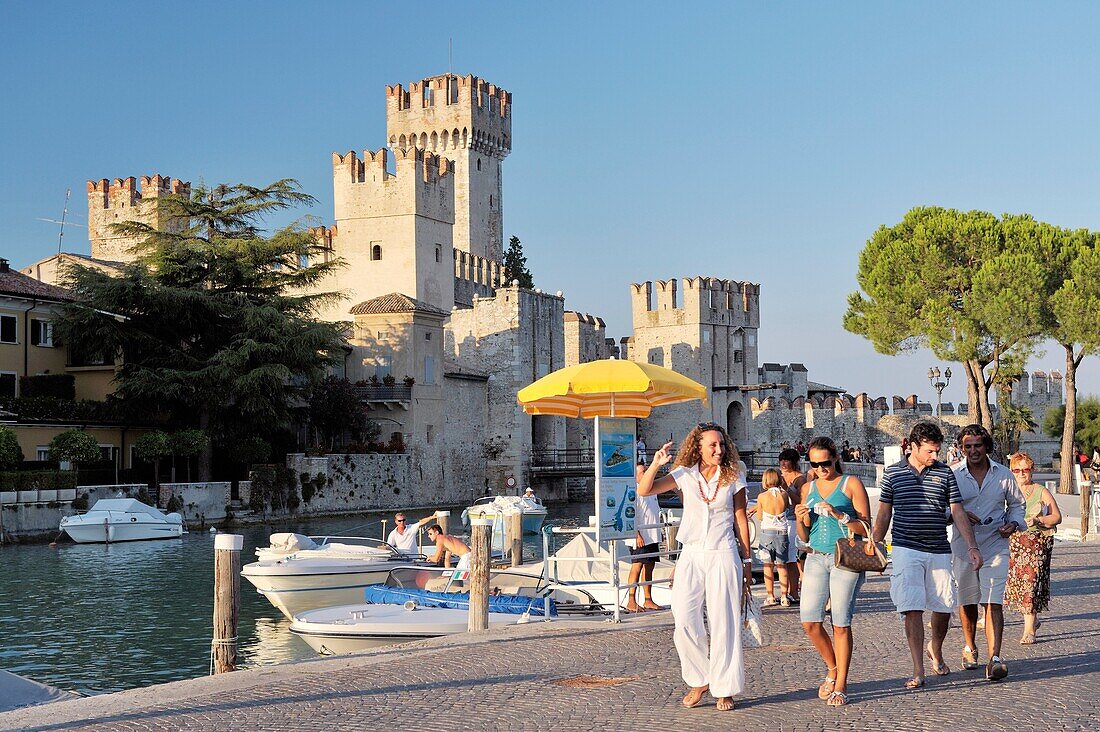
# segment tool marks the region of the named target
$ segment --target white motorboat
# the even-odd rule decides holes
[[[522,530],[524,534],[538,534],[547,516],[547,510],[540,500],[533,496],[486,496],[479,499],[472,505],[466,508],[462,514],[463,524],[467,523],[469,515],[476,515],[493,520],[495,525],[503,526],[503,517],[508,514],[513,514],[518,511],[522,516]]]
[[[303,613],[292,620],[290,630],[321,655],[342,655],[387,645],[465,632],[468,628],[468,611],[450,608],[420,607],[411,601],[407,609],[404,605],[360,604],[323,608]],[[490,612],[488,618],[489,628],[518,623],[520,616]]]
[[[392,570],[384,583],[366,588],[358,603],[303,612],[293,618],[290,629],[319,653],[339,655],[402,642],[465,632],[468,628],[469,594],[465,583],[470,571],[422,567],[400,567]],[[521,569],[490,572],[489,628],[526,622],[531,618],[542,618],[550,598],[550,617],[604,618],[609,612],[582,588],[561,588],[550,590],[540,576],[526,573]]]
[[[67,533],[76,543],[107,543],[180,537],[184,532],[182,515],[175,513],[166,514],[135,499],[100,499],[86,513],[62,518],[59,529]]]
[[[413,563],[424,558],[402,555],[391,546],[378,540],[362,537],[309,537],[298,534],[271,534],[269,546],[255,549],[258,561],[243,566],[241,573],[268,601],[288,618],[310,610],[362,602],[364,587],[384,582],[395,565]]]

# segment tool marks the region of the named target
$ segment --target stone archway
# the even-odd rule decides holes
[[[726,428],[728,433],[735,444],[740,449],[747,449],[748,443],[748,438],[744,405],[739,401],[735,400],[731,401],[727,409],[726,419],[727,423]]]

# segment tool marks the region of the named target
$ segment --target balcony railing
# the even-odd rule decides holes
[[[365,402],[411,402],[412,386],[401,384],[388,385],[384,384],[369,384],[354,387],[359,398]]]

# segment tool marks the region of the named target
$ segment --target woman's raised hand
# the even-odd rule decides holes
[[[673,448],[673,441],[668,441],[653,455],[653,463],[660,467],[669,463],[673,458],[672,450]]]

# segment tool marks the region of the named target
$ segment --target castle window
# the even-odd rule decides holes
[[[14,315],[0,315],[0,343],[5,343],[14,344],[18,342],[17,336],[18,328],[18,317]]]
[[[429,331],[425,333],[425,341],[431,341],[431,337],[432,335],[430,331]]]
[[[743,351],[739,350],[734,350],[734,363],[743,363]]]
[[[442,260],[442,249],[441,245],[437,244],[435,246],[435,261],[440,264]]]
[[[491,209],[493,205],[493,197],[494,196],[490,195],[489,200],[489,205]]]
[[[477,171],[481,171],[481,163],[480,158],[476,158],[476,167]]]
[[[382,258],[382,249],[380,244],[373,244],[371,247],[371,253],[370,257],[371,261],[380,261]]]
[[[425,356],[423,361],[424,373],[423,383],[426,384],[433,385],[436,383],[435,378],[435,373],[434,358],[431,356]]]

